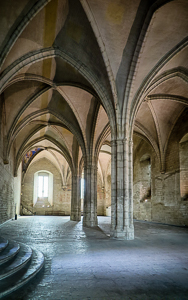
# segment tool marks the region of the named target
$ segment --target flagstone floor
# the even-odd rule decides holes
[[[99,227],[91,229],[82,227],[82,223],[70,221],[70,217],[38,216],[30,216],[28,217],[18,217],[18,220],[13,220],[4,224],[0,228],[0,234],[2,237],[24,243],[43,252],[45,259],[45,266],[41,272],[32,281],[12,295],[4,299],[13,300],[58,300],[75,299],[82,300],[86,299],[101,300],[105,299],[146,300],[188,300],[188,228],[177,227],[136,221],[134,224],[135,228],[135,239],[131,241],[116,240],[109,237],[110,231],[110,217],[98,217],[99,223]]]

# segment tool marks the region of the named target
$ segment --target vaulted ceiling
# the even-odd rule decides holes
[[[4,161],[8,162],[9,152],[14,149],[15,156],[15,173],[25,154],[30,150],[38,146],[43,150],[34,159],[44,156],[53,161],[62,172],[62,165],[68,164],[71,170],[76,170],[81,162],[82,158],[91,155],[97,155],[103,144],[109,145],[111,138],[111,133],[117,131],[116,124],[120,121],[123,127],[128,122],[134,133],[150,142],[161,162],[161,169],[164,169],[165,155],[170,135],[176,122],[188,105],[188,70],[188,41],[187,37],[188,27],[188,2],[184,0],[167,1],[163,0],[123,0],[45,0],[16,0],[0,1],[0,84],[3,131],[1,135],[1,141],[4,151]],[[99,161],[99,168],[102,175],[109,164],[110,149],[100,152]]]

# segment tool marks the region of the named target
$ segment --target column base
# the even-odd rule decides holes
[[[83,218],[83,226],[86,227],[94,227],[98,226],[98,219],[97,218],[94,220],[86,219],[84,216]]]
[[[81,221],[81,214],[73,213],[71,213],[70,218],[71,221],[77,221],[77,222]]]
[[[133,240],[134,238],[134,227],[125,227],[122,229],[117,228],[113,230],[112,229],[110,234],[111,236],[111,237],[119,239],[128,240]]]

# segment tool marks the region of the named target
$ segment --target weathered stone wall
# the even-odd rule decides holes
[[[188,199],[188,141],[187,141],[180,143],[180,188],[181,198],[183,201],[187,201]]]
[[[24,180],[24,184],[22,187],[22,198],[21,202],[23,206],[36,213],[42,215],[48,214],[48,215],[52,214],[57,215],[70,215],[71,207],[71,176],[70,178],[66,190],[62,190],[62,183],[61,176],[57,168],[46,158],[42,158],[30,166],[27,172]],[[51,172],[53,175],[53,206],[51,207],[38,208],[37,205],[33,207],[33,194],[34,178],[34,174],[41,170],[45,170]],[[24,210],[25,214],[26,214],[26,209]]]
[[[111,161],[110,161],[108,166],[106,174],[105,191],[105,215],[110,216],[111,214]]]
[[[105,194],[105,215],[110,216],[111,214],[111,174],[108,174],[106,179]]]
[[[20,165],[17,172],[17,177],[14,177],[14,201],[16,209],[16,214],[19,215],[20,213],[20,207],[21,191],[21,184],[22,168],[22,164],[20,164]]]
[[[99,173],[98,172],[97,181],[97,215],[104,215],[105,205],[104,201],[105,197],[105,192],[103,186],[101,177]]]
[[[100,175],[98,172],[97,181],[97,215],[111,215],[111,161],[110,161],[108,166],[106,172],[104,180],[106,182],[102,182],[102,180]]]
[[[2,157],[2,153],[1,152],[0,159],[0,224],[1,224],[8,220],[12,218],[14,218],[15,214],[14,195],[14,186],[13,167],[13,153],[11,153],[10,158],[10,163],[8,164],[4,164],[3,161]]]
[[[141,152],[140,154],[136,159],[134,163],[134,179],[133,177],[134,185],[134,218],[141,220],[144,220],[151,221],[151,174],[150,169],[151,163],[150,156],[153,153],[149,153],[148,149],[143,147],[142,147],[143,152],[139,151]],[[143,155],[141,154],[146,151],[147,152]]]
[[[14,201],[13,188],[14,179],[13,174],[13,150],[11,151],[9,159],[10,159],[10,163],[8,164],[4,164],[3,159],[3,155],[4,135],[6,130],[5,127],[6,121],[4,111],[3,99],[2,99],[0,95],[0,224],[1,224],[10,219],[14,217],[15,211]]]
[[[181,193],[185,193],[185,191],[187,184],[187,167],[188,151],[184,149],[187,148],[187,143],[180,144],[181,139],[188,131],[187,113],[185,113],[177,123],[170,137],[166,155],[166,169],[164,174],[161,174],[159,161],[152,147],[146,142],[143,139],[139,147],[136,148],[134,155],[134,176],[133,180],[134,188],[133,192],[134,206],[134,217],[135,219],[152,221],[177,225],[188,225],[188,200],[181,197]],[[146,197],[147,201],[143,201],[142,194],[143,187],[146,183],[147,174],[143,174],[147,171],[141,161],[144,155],[150,157],[151,165],[151,198]],[[181,191],[180,193],[180,181],[181,183]],[[184,182],[182,183],[183,178]]]

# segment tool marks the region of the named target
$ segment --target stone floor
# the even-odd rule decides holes
[[[131,241],[127,241],[117,240],[109,238],[110,224],[110,217],[99,217],[99,227],[94,229],[83,228],[81,223],[70,221],[70,217],[47,217],[31,216],[29,217],[19,217],[17,221],[13,220],[6,223],[0,227],[0,235],[8,239],[13,239],[24,243],[43,252],[45,256],[46,263],[44,268],[31,282],[11,296],[5,298],[12,300],[28,300],[89,299],[112,299],[116,300],[120,299],[159,300],[188,300],[188,229],[179,227],[154,224],[143,222],[135,222],[135,240]]]

